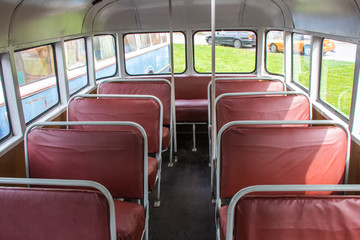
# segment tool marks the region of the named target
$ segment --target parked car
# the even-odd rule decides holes
[[[294,43],[293,44],[293,51],[295,52],[299,52],[304,55],[309,56],[311,52],[310,37],[310,36],[298,34],[295,34],[293,38]],[[284,40],[282,39],[276,39],[271,41],[271,42],[267,44],[268,50],[273,53],[279,52],[283,52],[284,50]],[[336,47],[334,42],[330,40],[326,39],[324,39],[323,44],[323,53],[332,52],[334,52]]]
[[[236,48],[240,48],[245,45],[254,47],[255,45],[256,47],[256,37],[254,32],[246,31],[220,31],[215,33],[215,43],[219,45],[225,45],[232,46]],[[213,42],[212,41],[211,35],[207,36],[206,35],[206,40],[209,45]]]

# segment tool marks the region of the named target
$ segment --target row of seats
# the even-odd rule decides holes
[[[27,130],[25,137],[25,154],[27,177],[32,178],[88,180],[94,181],[103,185],[108,189],[114,199],[116,218],[116,227],[118,238],[123,239],[140,239],[148,231],[148,182],[155,181],[155,176],[148,176],[149,170],[148,143],[145,130],[137,123],[115,121],[111,122],[46,122],[33,124]],[[109,129],[100,129],[109,126],[123,128],[116,131],[109,131]],[[142,200],[133,202],[121,201],[116,199],[129,199]],[[54,126],[70,127],[69,129],[49,128]],[[78,126],[87,126],[95,128],[79,129]],[[38,128],[44,125],[48,128]]]
[[[0,185],[8,185],[8,187],[0,187],[0,209],[1,213],[0,222],[1,229],[0,234],[0,239],[13,240],[24,239],[24,235],[29,240],[47,240],[51,239],[56,240],[73,240],[86,239],[90,240],[109,239],[114,240],[127,238],[118,238],[117,233],[118,229],[118,225],[122,224],[122,217],[118,215],[119,209],[119,204],[112,197],[108,190],[103,186],[95,182],[90,181],[70,180],[8,178],[0,178]],[[27,187],[18,187],[20,186],[31,184],[31,188]],[[44,189],[45,184],[48,188]]]
[[[67,122],[51,122],[35,123],[28,128],[25,134],[25,150],[26,172],[28,178],[55,179],[90,180],[102,185],[109,191],[114,208],[117,239],[148,239],[148,222],[149,216],[148,193],[156,189],[157,196],[153,206],[160,207],[160,191],[162,152],[172,148],[173,134],[171,84],[166,80],[123,80],[103,81],[98,88],[98,94],[85,94],[73,96],[69,101],[67,109]],[[101,226],[109,227],[109,221],[105,220]],[[107,216],[112,213],[107,203]],[[34,239],[42,239],[38,234],[34,233]],[[99,234],[89,239],[100,239]],[[70,230],[64,230],[64,234],[70,234]],[[44,181],[41,185],[49,185]],[[76,239],[84,239],[83,236]]]
[[[309,98],[303,94],[292,92],[286,92],[283,84],[279,84],[277,88],[261,87],[268,85],[276,86],[277,82],[266,79],[217,79],[215,83],[216,94],[214,113],[209,108],[209,133],[215,127],[215,136],[209,134],[209,141],[217,141],[212,164],[215,173],[216,215],[217,239],[344,239],[358,233],[359,228],[352,229],[358,223],[341,226],[337,220],[332,221],[336,227],[317,226],[330,215],[313,216],[319,209],[329,209],[330,212],[337,211],[341,205],[332,206],[331,204],[338,201],[345,206],[345,211],[334,215],[344,217],[345,222],[349,222],[353,214],[346,214],[350,209],[360,211],[359,207],[346,207],[358,199],[350,197],[330,197],[331,189],[339,187],[332,185],[347,183],[350,142],[350,135],[346,127],[333,121],[317,121],[311,120],[311,104]],[[250,193],[250,197],[245,195],[249,193],[248,188],[253,189],[252,185],[272,185],[261,187],[261,197],[256,193]],[[297,184],[291,188],[282,189],[276,185]],[[274,191],[273,188],[280,189],[274,197],[265,191]],[[326,236],[342,236],[342,238],[326,238]],[[215,117],[215,122],[210,121],[213,113]],[[323,185],[313,187],[317,184],[331,184],[332,186]],[[327,196],[314,196],[314,194],[327,194]],[[305,227],[312,226],[316,230],[310,230]],[[292,191],[299,191],[294,197]],[[228,199],[232,199],[230,205],[227,205]],[[291,217],[290,224],[285,221]],[[254,192],[259,192],[256,186]],[[313,223],[308,226],[307,222]],[[317,207],[313,208],[314,203]]]

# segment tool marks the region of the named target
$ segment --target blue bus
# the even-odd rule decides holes
[[[168,39],[169,39],[168,33],[142,33],[140,34],[128,34],[124,36],[125,67],[126,72],[130,75],[159,74],[158,73],[170,73],[170,48]]]

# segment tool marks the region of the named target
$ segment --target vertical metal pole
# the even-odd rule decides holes
[[[196,127],[195,123],[192,124],[193,132],[193,146],[192,151],[195,152],[197,151],[196,144]]]
[[[176,120],[175,99],[175,85],[174,72],[174,68],[173,39],[173,25],[172,4],[172,0],[169,0],[169,20],[170,40],[170,60],[171,72],[172,96],[172,107],[173,123],[172,121],[173,127],[173,139],[174,157],[176,163],[177,161],[177,135]],[[172,166],[172,159],[170,159],[169,167],[171,164]]]
[[[212,139],[211,143],[212,145],[212,152],[211,157],[212,155],[211,172],[211,188],[213,191],[214,187],[214,166],[215,168],[214,163],[216,147],[216,129],[214,126],[216,125],[215,100],[215,25],[216,21],[215,18],[216,0],[211,0],[211,40],[212,38],[211,45],[211,55],[212,59],[211,63],[212,71],[212,76],[211,80],[212,80],[211,97],[211,101],[212,123],[212,135],[211,133]]]

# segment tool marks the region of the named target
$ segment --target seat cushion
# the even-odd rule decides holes
[[[220,210],[219,229],[220,227],[220,238],[221,240],[225,240],[226,238],[227,219],[228,213],[228,209],[229,205],[222,207]]]
[[[169,149],[171,137],[169,128],[165,127],[163,127],[162,130],[162,150],[166,150],[168,147]]]
[[[141,237],[145,228],[145,212],[143,206],[139,204],[122,201],[115,200],[114,203],[115,207],[116,225],[117,239],[130,239],[137,240],[141,239]]]
[[[175,101],[176,111],[176,118],[178,122],[207,122],[207,118],[208,118],[207,112],[208,104],[207,99],[178,99]]]
[[[153,158],[154,157],[149,157],[148,160],[148,187],[151,192],[154,188],[157,174],[158,168],[158,163],[157,159]]]

